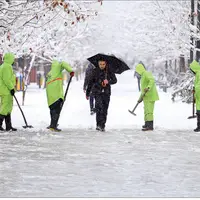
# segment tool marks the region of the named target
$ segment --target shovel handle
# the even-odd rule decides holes
[[[139,104],[139,102],[137,102],[137,103],[131,112],[131,110],[128,110],[130,113],[136,116],[136,114],[134,112]]]
[[[129,112],[134,115],[136,115],[134,112],[140,103],[141,102],[137,102],[137,103],[131,112],[129,109]],[[144,92],[141,96],[141,99],[143,99],[143,98],[146,94],[148,91]]]
[[[194,98],[195,100],[194,91],[193,94],[193,109],[192,113],[194,117],[195,111],[195,107]]]
[[[18,101],[15,95],[13,96],[18,106],[18,107],[20,110],[24,120],[26,127],[28,127],[28,123],[27,122],[24,114]]]

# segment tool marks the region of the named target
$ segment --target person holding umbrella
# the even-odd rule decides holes
[[[144,106],[144,117],[145,125],[144,125],[142,130],[145,131],[154,130],[153,125],[154,115],[153,117],[155,101],[159,100],[158,92],[157,91],[154,78],[151,72],[146,71],[146,70],[143,64],[141,63],[139,63],[136,67],[135,71],[141,76],[141,95],[138,101],[138,103],[141,103],[143,100]]]
[[[58,125],[57,125],[60,113],[64,98],[63,91],[63,83],[62,72],[64,69],[69,72],[71,77],[75,76],[74,75],[74,73],[70,65],[64,61],[60,62],[56,60],[53,60],[50,71],[47,75],[46,87],[46,91],[48,104],[50,111],[50,115],[51,119],[50,126],[48,127],[50,130],[58,132],[62,130],[57,128]]]
[[[89,99],[89,96],[91,91],[95,98],[96,118],[96,126],[97,124],[96,130],[103,131],[105,131],[105,126],[107,119],[107,113],[109,105],[111,93],[111,85],[112,85],[117,83],[117,79],[115,75],[116,74],[120,74],[125,71],[131,69],[121,60],[113,55],[97,54],[87,59],[89,61],[95,66],[95,68],[89,79],[88,86],[86,92],[86,98]]]
[[[88,86],[86,92],[86,98],[88,101],[91,91],[95,98],[96,118],[96,130],[101,131],[105,131],[105,126],[107,119],[107,114],[110,100],[111,90],[111,85],[117,83],[117,79],[114,73],[110,71],[109,67],[106,61],[102,56],[98,61],[98,67],[94,69],[90,77],[89,76]]]

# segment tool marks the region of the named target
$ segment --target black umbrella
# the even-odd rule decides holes
[[[98,61],[101,60],[105,60],[108,64],[109,68],[113,73],[120,74],[124,72],[125,71],[130,69],[125,62],[118,58],[113,55],[97,54],[87,59],[89,61],[96,67],[98,67]]]

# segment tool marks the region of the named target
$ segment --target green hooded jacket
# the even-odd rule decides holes
[[[141,97],[143,93],[144,95],[144,90],[145,88],[149,88],[149,90],[145,95],[143,99],[145,101],[155,101],[159,100],[158,92],[157,91],[154,78],[151,72],[146,71],[143,65],[142,64],[138,64],[136,67],[136,71],[140,76],[141,74]]]
[[[13,70],[12,65],[14,62],[15,58],[14,54],[10,53],[6,53],[4,56],[3,61],[3,63],[0,67],[0,96],[8,95],[10,94],[10,90],[14,89],[16,84],[16,76],[14,74]]]
[[[62,72],[64,69],[68,71],[69,73],[73,71],[70,65],[67,63],[63,61],[64,62],[58,62],[57,60],[53,60],[50,71],[47,75],[46,88],[46,92],[47,96],[48,106],[52,105],[55,102],[59,99],[64,99],[63,86],[63,76]]]
[[[199,64],[195,59],[190,65],[191,70],[195,73],[195,80],[194,84],[195,90],[196,92],[200,92],[200,65]]]
[[[199,110],[200,110],[200,66],[199,64],[195,59],[190,65],[191,70],[195,73],[195,78],[194,85],[195,91],[196,105],[196,109]]]

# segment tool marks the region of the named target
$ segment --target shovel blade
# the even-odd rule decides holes
[[[132,115],[136,116],[136,114],[130,110],[128,110]]]
[[[197,117],[196,115],[192,116],[189,116],[188,119],[193,119]]]
[[[31,125],[24,125],[26,126],[21,126],[26,129],[27,128],[33,128],[33,126]]]

